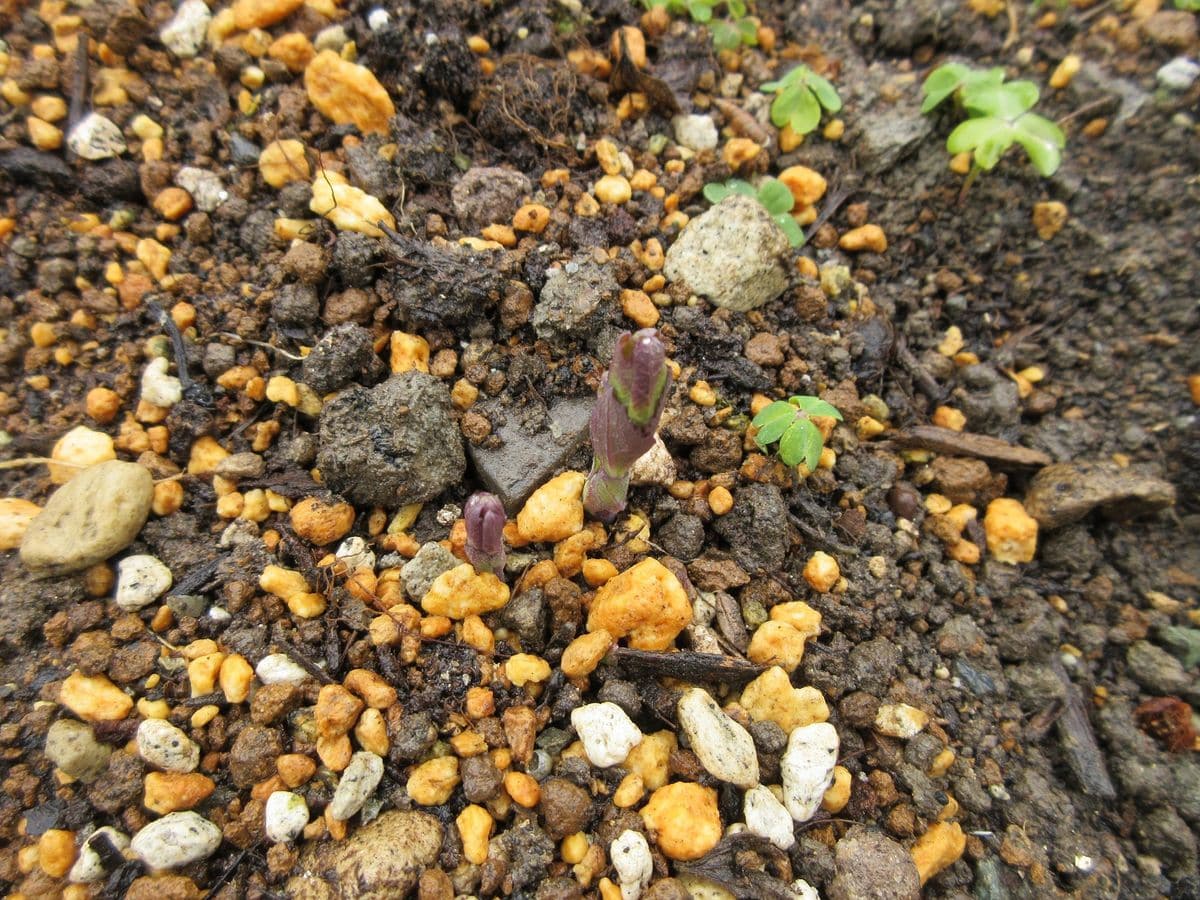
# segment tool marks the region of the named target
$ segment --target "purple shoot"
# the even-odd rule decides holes
[[[655,433],[666,401],[671,374],[665,362],[665,349],[655,329],[642,329],[635,334],[623,333],[618,340],[610,368],[603,377],[589,423],[594,455],[593,465],[584,488],[583,501],[588,513],[604,521],[611,521],[625,508],[630,467],[653,446]]]
[[[478,572],[490,572],[502,578],[505,561],[505,553],[502,533],[507,518],[500,500],[493,494],[485,492],[476,492],[469,497],[464,507],[464,517],[467,536],[465,550],[468,559]]]

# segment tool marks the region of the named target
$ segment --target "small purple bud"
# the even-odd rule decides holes
[[[468,558],[478,571],[502,575],[505,560],[505,553],[503,541],[503,529],[506,522],[506,515],[500,500],[495,495],[485,492],[476,492],[469,497],[464,507],[464,517],[467,537],[465,551]]]
[[[655,329],[643,329],[635,334],[623,333],[618,340],[610,369],[603,377],[589,423],[594,455],[593,465],[584,490],[584,505],[590,514],[608,522],[625,507],[630,467],[653,446],[655,434],[667,396],[671,373],[665,363],[665,349]]]
[[[670,374],[665,364],[665,349],[655,329],[646,328],[634,334],[624,333],[619,337],[608,375],[614,396],[625,410],[631,424],[643,427],[650,425],[652,432],[665,403]]]

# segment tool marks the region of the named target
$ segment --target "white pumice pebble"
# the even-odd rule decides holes
[[[762,785],[756,785],[747,791],[744,798],[744,813],[745,823],[749,832],[766,839],[782,850],[787,850],[795,843],[794,822],[789,812],[770,789]]]
[[[141,377],[141,399],[158,407],[169,408],[182,400],[182,384],[179,378],[168,374],[169,362],[165,357],[154,357],[146,366]]]
[[[571,721],[584,747],[585,753],[592,764],[602,768],[622,763],[634,747],[641,742],[643,735],[625,712],[614,703],[605,702],[580,706],[571,712]]]
[[[780,762],[786,808],[796,822],[805,822],[813,817],[820,805],[825,792],[831,784],[839,747],[839,740],[835,728],[826,721],[799,727],[792,731],[787,748]]]
[[[118,156],[126,151],[127,145],[119,127],[109,119],[93,111],[80,119],[67,135],[66,142],[69,149],[81,158],[92,161],[102,160]]]
[[[128,836],[110,826],[103,826],[95,831],[83,842],[76,860],[68,874],[68,881],[77,884],[92,883],[104,879],[109,873],[94,845],[106,839],[118,853],[128,847],[130,843]]]
[[[310,815],[305,799],[298,794],[285,791],[276,791],[269,796],[265,805],[264,822],[264,831],[268,840],[277,843],[286,843],[292,841],[299,836],[309,821]]]
[[[140,554],[123,558],[117,565],[117,584],[114,599],[117,606],[126,611],[137,611],[155,601],[171,587],[173,582],[172,574],[167,566],[154,556]]]
[[[130,846],[135,855],[152,870],[171,869],[187,865],[211,856],[219,847],[222,839],[221,828],[194,812],[187,811],[171,813],[147,825],[134,836]]]
[[[184,0],[169,23],[160,31],[159,36],[162,42],[172,54],[179,58],[188,58],[196,56],[203,47],[212,15],[206,3],[201,0]]]
[[[343,772],[328,808],[330,816],[336,820],[345,821],[361,810],[380,782],[384,772],[384,765],[381,757],[372,752],[362,751],[354,754],[348,766]]]
[[[180,729],[163,719],[146,719],[140,723],[136,737],[136,743],[139,755],[147,762],[160,769],[172,772],[186,773],[195,771],[199,764],[200,746],[193,741]]]
[[[282,683],[298,685],[304,681],[309,675],[304,668],[292,660],[286,654],[269,654],[261,659],[255,670],[256,674],[263,684],[275,684]]]
[[[609,856],[616,872],[622,895],[622,900],[638,900],[643,890],[650,882],[653,876],[653,861],[647,840],[640,832],[626,830],[610,843]]]
[[[683,693],[677,704],[677,715],[680,726],[687,737],[691,748],[707,771],[715,777],[743,788],[751,787],[759,782],[759,770],[756,749],[748,731],[722,711],[710,694],[701,688],[691,688]]]

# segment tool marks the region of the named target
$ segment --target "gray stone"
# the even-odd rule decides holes
[[[600,265],[586,256],[569,261],[563,266],[549,272],[532,315],[532,323],[538,337],[549,342],[554,347],[564,349],[572,343],[583,343],[603,358],[606,342],[610,353],[616,334],[611,312],[615,307],[620,288],[609,266]]]
[[[136,742],[139,754],[146,762],[162,770],[180,773],[194,772],[199,765],[200,747],[181,730],[163,719],[145,719],[139,726],[136,737]]]
[[[346,821],[359,812],[378,786],[384,772],[384,764],[382,758],[376,754],[366,751],[354,753],[349,764],[342,773],[328,808],[329,815],[335,820]]]
[[[120,155],[126,151],[127,147],[120,128],[109,119],[92,111],[82,118],[69,132],[66,138],[67,147],[82,159],[93,161],[108,159]]]
[[[1172,505],[1175,500],[1175,488],[1171,483],[1106,461],[1093,462],[1059,463],[1044,467],[1032,480],[1024,500],[1025,509],[1044,529],[1054,529],[1078,521],[1097,508],[1112,519],[1127,519]]]
[[[586,435],[593,398],[559,400],[550,409],[548,415],[540,414],[527,419],[514,410],[508,410],[501,424],[496,424],[496,417],[490,417],[494,426],[493,434],[502,440],[499,447],[487,448],[470,444],[468,450],[475,468],[486,488],[499,497],[509,515],[515,515],[535,489],[560,469],[580,445]]]
[[[316,321],[320,314],[320,301],[315,285],[303,283],[294,283],[281,286],[276,292],[271,302],[271,316],[279,325],[302,327],[310,325]]]
[[[310,843],[300,855],[295,873],[286,884],[285,893],[294,900],[380,900],[406,896],[416,885],[422,871],[435,863],[441,848],[443,828],[436,818],[423,812],[393,810],[384,813],[371,823],[352,832],[345,841]]]
[[[716,520],[715,527],[719,535],[729,542],[732,554],[738,565],[751,572],[776,571],[784,567],[789,542],[788,509],[779,488],[771,485],[748,485],[737,490],[733,507],[730,512]]]
[[[921,894],[920,878],[911,856],[901,845],[878,832],[855,825],[835,846],[835,877],[827,889],[827,900],[917,900]]]
[[[868,113],[859,120],[858,135],[854,145],[858,150],[863,170],[871,174],[880,174],[892,168],[895,164],[914,150],[931,133],[932,125],[929,116],[922,116],[915,107],[898,107],[886,106]]]
[[[654,539],[668,555],[687,561],[695,559],[702,552],[705,532],[703,521],[697,516],[685,513],[676,513],[661,526]]]
[[[534,588],[523,592],[510,600],[508,604],[488,618],[493,627],[503,627],[519,636],[521,649],[527,653],[541,654],[545,648],[549,611],[542,589]]]
[[[201,0],[186,0],[179,7],[174,17],[160,32],[160,38],[165,46],[176,56],[180,58],[195,57],[204,46],[208,27],[212,16],[207,4]]]
[[[466,468],[461,433],[451,416],[449,391],[443,383],[429,374],[413,371],[395,375],[372,389],[353,386],[324,407],[320,418],[318,464],[328,486],[357,504],[390,508],[430,500],[447,487],[460,481]]]
[[[757,308],[781,295],[789,285],[785,259],[790,250],[788,239],[757,200],[740,195],[731,195],[692,221],[667,252],[663,274],[672,282],[685,282],[690,289],[720,307],[742,312]]]
[[[1173,59],[1159,68],[1156,73],[1156,79],[1160,85],[1169,90],[1176,92],[1186,92],[1200,76],[1200,64],[1184,56]]]
[[[45,757],[66,774],[89,784],[105,772],[112,747],[97,741],[91,726],[73,719],[60,719],[51,724],[47,732],[44,749]]]
[[[196,209],[206,212],[212,212],[227,199],[228,195],[220,178],[213,172],[193,166],[185,166],[179,170],[175,177],[175,184],[187,191],[192,196]]]
[[[532,192],[532,184],[526,176],[514,170],[497,167],[473,167],[463,174],[451,190],[451,200],[454,212],[464,229],[478,230],[490,224],[508,222],[525,196]]]
[[[421,547],[416,555],[401,567],[401,576],[406,592],[411,600],[419,603],[437,577],[461,564],[460,560],[444,547],[437,542],[428,542]]]
[[[350,322],[343,322],[328,330],[312,349],[301,365],[301,380],[319,394],[323,395],[341,388],[354,381],[375,381],[385,373],[386,368],[382,360],[375,352],[371,333],[365,328]]]
[[[260,478],[265,470],[265,463],[262,456],[256,453],[246,451],[233,454],[219,461],[216,466],[214,472],[224,478],[235,481]]]
[[[1127,652],[1126,660],[1130,676],[1146,689],[1155,693],[1164,695],[1193,693],[1193,681],[1186,673],[1180,661],[1166,651],[1147,641],[1143,640],[1134,642]],[[1200,686],[1195,686],[1195,690],[1200,690]]]
[[[1169,806],[1162,806],[1143,814],[1136,820],[1134,828],[1138,843],[1143,852],[1161,860],[1168,876],[1176,878],[1197,872],[1197,839],[1177,812]]]
[[[21,560],[30,569],[41,575],[60,575],[81,571],[125,549],[136,537],[148,517],[153,496],[153,479],[148,471],[137,464],[112,460],[85,469],[56,491],[26,530],[20,549]]]

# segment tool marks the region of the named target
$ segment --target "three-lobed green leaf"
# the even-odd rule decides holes
[[[803,462],[811,472],[816,469],[823,446],[822,433],[811,420],[810,416],[826,416],[841,421],[843,417],[836,408],[827,402],[815,397],[803,396],[794,396],[787,400],[774,401],[760,411],[751,422],[756,429],[755,440],[758,446],[764,449],[778,440],[778,456],[786,465],[793,466]]]
[[[814,130],[819,123],[823,111],[836,114],[842,107],[842,102],[831,82],[814,72],[807,65],[800,65],[788,72],[783,78],[762,84],[760,90],[767,93],[775,93],[770,112],[772,122],[778,127],[790,126],[796,134],[806,134]]]

